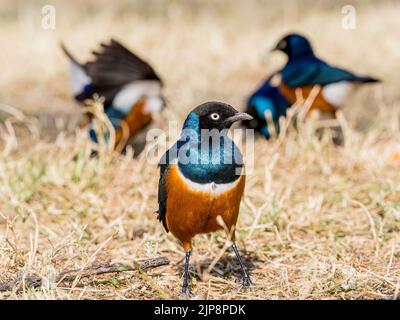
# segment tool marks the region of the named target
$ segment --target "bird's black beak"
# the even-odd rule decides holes
[[[275,47],[271,49],[271,52],[280,51],[286,52],[285,51],[287,48],[288,44],[287,40],[281,40],[281,41],[277,43]]]
[[[271,48],[269,52],[272,53],[277,51],[281,49],[278,48],[278,46],[274,46],[276,47]]]
[[[227,128],[231,126],[234,123],[238,121],[252,120],[253,118],[253,117],[246,113],[239,112],[226,119],[223,123],[225,128]]]

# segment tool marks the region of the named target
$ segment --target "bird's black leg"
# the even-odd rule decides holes
[[[185,252],[184,274],[184,276],[182,288],[182,293],[187,296],[191,296],[191,293],[189,285],[189,263],[190,259],[191,249]]]
[[[243,277],[243,285],[250,287],[252,284],[251,278],[250,277],[244,265],[241,257],[238,250],[235,242],[233,242],[232,247],[233,250],[238,260],[242,271]]]

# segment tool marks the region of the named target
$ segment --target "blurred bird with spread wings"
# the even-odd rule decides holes
[[[317,110],[329,118],[335,118],[337,110],[344,105],[353,89],[358,85],[380,81],[370,76],[360,76],[346,70],[330,65],[316,56],[308,39],[298,34],[289,34],[280,40],[273,50],[280,51],[286,54],[288,58],[286,65],[280,70],[272,74],[248,99],[246,112],[253,116],[253,120],[243,122],[249,128],[254,129],[267,138],[271,137],[271,131],[266,120],[266,113],[269,113],[273,121],[275,131],[279,133],[279,118],[286,115],[287,110],[297,101],[297,93],[301,93],[303,99],[307,99],[315,86],[321,86],[306,114],[308,115]]]
[[[101,44],[101,51],[93,52],[94,60],[83,64],[79,63],[62,44],[63,50],[70,60],[71,83],[75,99],[82,104],[96,95],[104,99],[104,111],[115,129],[115,137],[114,148],[129,145],[133,146],[136,156],[145,148],[145,134],[155,116],[159,114],[165,106],[165,101],[162,95],[162,81],[150,65],[115,40],[111,40],[109,44]],[[98,143],[98,138],[90,120],[88,127],[91,139]]]

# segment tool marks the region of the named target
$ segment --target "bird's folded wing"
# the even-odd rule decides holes
[[[351,73],[342,69],[331,66],[322,62],[317,63],[306,63],[292,64],[286,67],[282,71],[282,79],[284,83],[288,86],[293,87],[298,87],[316,85],[325,85],[342,81],[357,81],[358,77]]]
[[[158,189],[158,200],[159,208],[157,212],[158,214],[158,219],[163,225],[167,232],[169,231],[167,225],[166,221],[167,201],[167,191],[166,187],[168,171],[170,169],[171,165],[177,157],[178,149],[178,143],[176,143],[168,150],[167,150],[161,158],[158,165],[160,169],[160,175]]]

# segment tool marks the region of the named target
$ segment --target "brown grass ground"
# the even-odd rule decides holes
[[[55,272],[82,267],[104,261],[121,261],[166,255],[172,264],[148,272],[148,277],[133,272],[93,277],[75,284],[0,293],[2,299],[138,299],[179,298],[183,251],[174,238],[165,232],[155,217],[158,168],[147,163],[144,156],[133,161],[129,156],[103,155],[96,159],[89,159],[89,143],[84,133],[50,129],[43,119],[57,119],[58,128],[65,128],[63,121],[79,110],[71,98],[66,62],[57,45],[61,39],[79,56],[85,58],[98,42],[114,36],[148,59],[165,80],[169,106],[159,124],[166,129],[168,120],[182,121],[188,110],[206,100],[219,99],[241,108],[246,97],[268,73],[280,66],[284,60],[282,56],[267,56],[266,52],[281,35],[291,30],[303,31],[312,38],[318,53],[328,60],[361,73],[370,73],[385,80],[384,84],[360,90],[343,110],[346,144],[342,149],[309,136],[306,125],[299,134],[289,133],[282,142],[257,140],[254,172],[248,178],[238,226],[238,243],[248,263],[255,285],[247,291],[235,284],[239,271],[231,253],[223,254],[225,239],[223,233],[197,237],[192,261],[201,278],[193,278],[193,289],[197,298],[218,299],[381,299],[397,295],[400,285],[400,215],[399,158],[394,152],[400,148],[399,117],[400,98],[399,89],[399,4],[395,1],[354,1],[357,12],[357,29],[348,31],[341,28],[341,1],[196,1],[114,1],[111,7],[108,1],[53,2],[57,10],[57,27],[54,32],[41,29],[40,1],[11,2],[0,0],[1,67],[0,92],[3,148],[0,153],[0,281],[14,278],[19,273],[38,274],[51,280]]]

